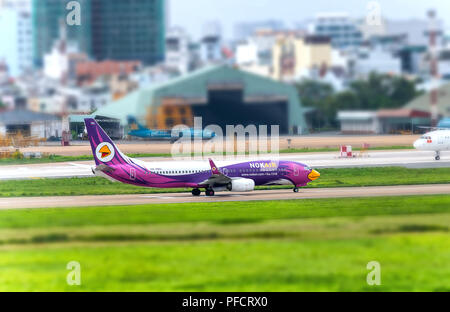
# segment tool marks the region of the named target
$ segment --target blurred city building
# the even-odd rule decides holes
[[[200,43],[199,51],[201,60],[203,64],[208,65],[220,62],[223,60],[222,55],[222,34],[221,25],[217,21],[206,22],[203,26],[202,37]]]
[[[280,20],[264,20],[266,21],[248,22],[243,22],[237,23],[234,27],[234,40],[239,41],[244,40],[252,36],[261,31],[275,32],[284,30],[285,28],[284,22]]]
[[[9,73],[13,78],[32,68],[32,35],[31,18],[28,12],[20,10],[8,6],[0,8],[0,60],[6,63],[9,69]]]
[[[332,49],[329,37],[319,36],[313,36],[309,35],[305,36],[299,36],[295,34],[288,34],[285,36],[280,36],[274,46],[272,52],[272,75],[274,79],[285,81],[293,81],[299,78],[302,72],[314,68],[318,68],[325,66],[330,67],[332,60]]]
[[[165,5],[164,0],[135,1],[129,0],[80,0],[81,14],[81,25],[68,27],[67,34],[68,41],[76,42],[80,51],[85,53],[94,60],[138,60],[147,65],[155,64],[164,60],[165,48]],[[70,0],[33,0],[34,54],[34,63],[38,66],[42,66],[44,54],[50,51],[54,42],[60,35],[58,26],[61,20],[65,21],[67,13],[66,5]]]
[[[191,70],[195,67],[195,57],[194,53],[191,48],[191,40],[189,36],[183,28],[179,27],[173,27],[168,30],[166,36],[166,50],[165,63],[167,66],[176,70],[181,74],[185,74]]]
[[[5,9],[13,9],[20,12],[30,13],[31,11],[31,1],[33,0],[0,0],[0,10]]]
[[[342,12],[324,12],[316,15],[314,20],[309,27],[310,31],[314,34],[321,36],[329,37],[334,48],[345,49],[353,47],[359,47],[363,40],[363,36],[356,19],[351,18],[347,13]]]
[[[88,60],[88,56],[84,53],[80,53],[76,45],[70,45],[67,39],[67,26],[61,21],[59,27],[60,29],[59,34],[59,38],[55,40],[51,52],[44,54],[43,73],[46,77],[54,80],[62,84],[75,84],[76,75],[75,77],[77,62],[85,62]]]
[[[14,109],[0,112],[0,135],[16,135],[20,133],[21,136],[28,137],[46,138],[55,137],[57,138],[61,136],[62,132],[62,122],[60,117],[50,114],[31,111],[26,106],[26,98],[21,98],[16,100]]]
[[[382,49],[378,47],[373,49],[365,49],[361,48],[357,50],[354,56],[350,65],[351,66],[350,71],[356,74],[354,78],[365,79],[370,73],[375,72],[382,74],[396,75],[400,75],[402,72],[402,68],[401,59],[392,54],[391,52],[382,50]]]
[[[118,61],[108,60],[99,62],[91,61],[78,62],[75,69],[76,75],[76,80],[78,85],[89,85],[91,84],[101,77],[105,76],[109,76],[120,75],[125,76],[138,71],[141,66],[142,65],[140,61]]]

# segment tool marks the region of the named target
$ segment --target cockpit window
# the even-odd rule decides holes
[[[304,166],[304,170],[309,171],[313,170],[312,169],[312,168],[308,166]]]
[[[430,140],[431,140],[431,137],[429,136],[422,136],[421,139]]]

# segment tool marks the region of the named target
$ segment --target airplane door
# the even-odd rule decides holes
[[[294,176],[299,176],[299,170],[298,166],[295,166],[294,169]]]
[[[130,178],[131,180],[135,180],[136,178],[136,173],[135,168],[130,168]]]
[[[444,141],[444,137],[443,136],[439,136],[438,139],[438,145],[443,145]]]

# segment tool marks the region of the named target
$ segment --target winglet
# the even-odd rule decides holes
[[[218,175],[222,173],[218,170],[218,168],[215,164],[212,159],[209,159],[210,164],[212,173],[214,175]]]

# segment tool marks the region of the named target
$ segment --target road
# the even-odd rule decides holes
[[[411,195],[425,195],[450,194],[450,184],[443,185],[425,185],[403,186],[365,187],[319,188],[315,189],[301,189],[299,193],[295,193],[290,190],[257,191],[246,193],[219,193],[213,197],[208,197],[204,196],[196,197],[186,193],[155,194],[141,195],[110,195],[88,196],[45,197],[0,198],[0,210],[23,208],[74,207],[102,206],[123,205],[154,204],[181,203],[208,202],[245,201],[257,201],[297,199],[336,198],[357,197],[398,196]]]
[[[326,168],[362,167],[381,166],[403,166],[413,168],[450,167],[450,152],[443,152],[441,161],[435,161],[433,152],[410,150],[402,150],[398,151],[371,151],[368,157],[358,157],[347,159],[339,158],[337,152],[321,153],[280,154],[279,160],[289,160],[301,162],[317,169]],[[94,164],[93,161],[81,161],[83,162],[60,163],[25,165],[0,166],[0,180],[23,179],[46,178],[89,177],[92,176],[91,168]],[[172,160],[168,158],[143,158],[143,160],[150,162],[154,162],[158,161],[167,162]],[[171,163],[170,166],[184,165],[186,163],[179,161],[176,163]],[[248,161],[253,159],[243,159],[243,161]],[[202,162],[207,165],[207,159]],[[221,165],[220,161],[216,161],[219,166]],[[271,155],[266,158],[273,159]]]

